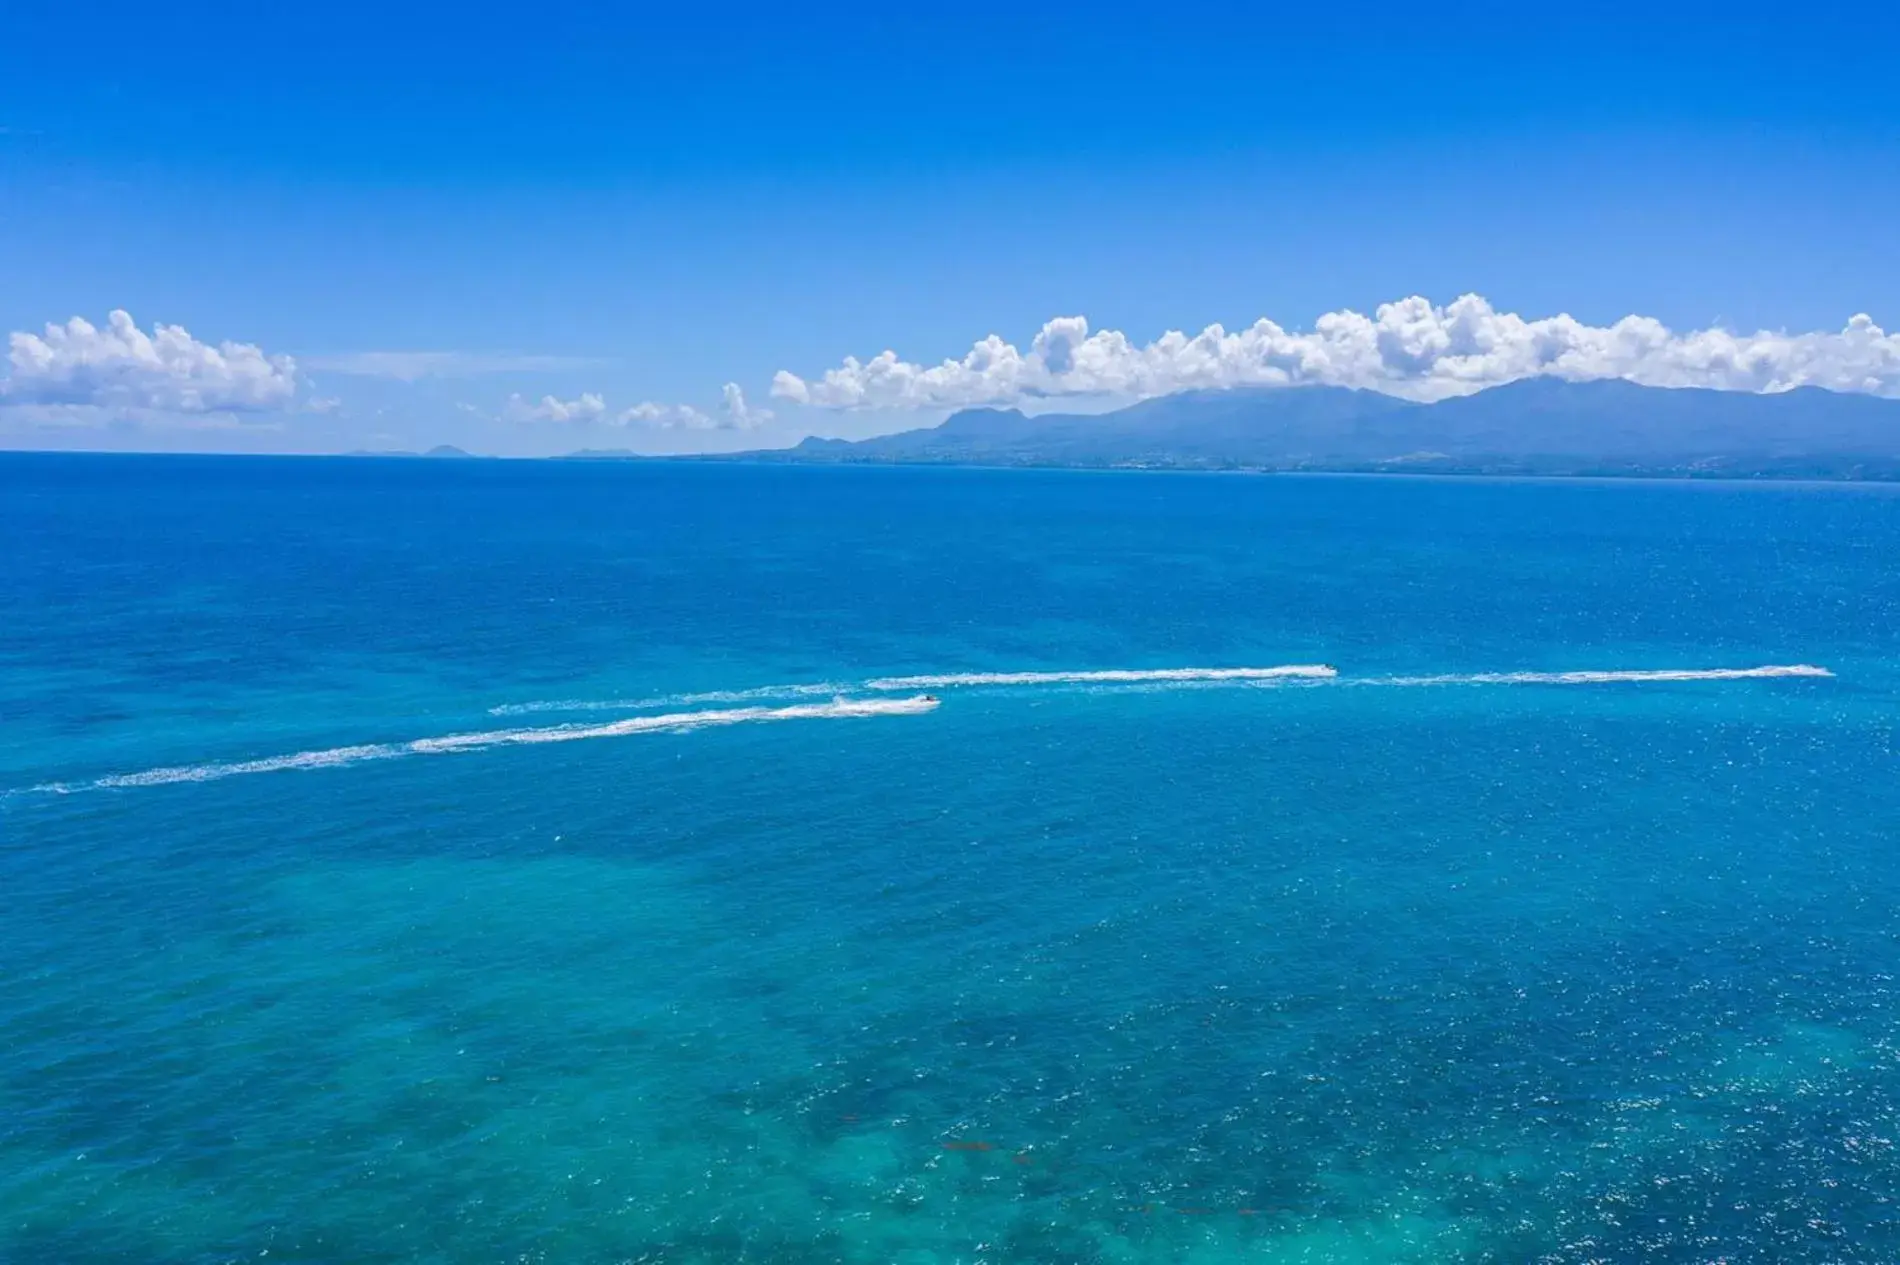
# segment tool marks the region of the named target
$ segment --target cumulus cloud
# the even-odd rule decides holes
[[[722,412],[728,427],[734,429],[753,429],[771,420],[775,414],[769,409],[749,406],[740,387],[736,383],[727,382],[722,389]]]
[[[616,413],[610,413],[602,394],[585,393],[573,401],[545,395],[537,404],[517,394],[510,397],[501,414],[505,420],[520,422],[597,422],[618,426],[635,426],[661,430],[746,430],[758,427],[773,418],[772,410],[750,406],[738,384],[728,383],[723,387],[720,409],[711,414],[692,405],[643,402]]]
[[[691,405],[674,405],[643,402],[623,411],[615,420],[620,425],[648,427],[654,429],[675,429],[710,430],[718,428],[718,420]]]
[[[1307,331],[1290,331],[1266,318],[1232,333],[1216,323],[1192,336],[1174,330],[1143,346],[1112,329],[1091,332],[1085,317],[1059,317],[1045,324],[1025,352],[994,335],[977,342],[964,357],[929,366],[902,360],[890,350],[864,362],[852,357],[813,380],[783,370],[774,376],[772,394],[795,403],[833,409],[910,409],[1003,405],[1041,398],[1086,395],[1145,398],[1187,389],[1320,384],[1366,388],[1414,399],[1435,400],[1541,374],[1568,379],[1623,378],[1649,385],[1772,392],[1806,385],[1900,397],[1900,335],[1889,335],[1865,315],[1854,316],[1840,332],[1745,334],[1718,328],[1677,333],[1653,318],[1632,315],[1607,326],[1589,326],[1565,314],[1535,320],[1497,310],[1481,296],[1467,295],[1441,307],[1417,296],[1379,306],[1371,317],[1347,310],[1325,314]]]
[[[735,383],[728,382],[723,386],[721,404],[717,415],[709,414],[689,405],[667,405],[645,402],[625,411],[618,419],[622,425],[639,425],[657,429],[728,430],[747,430],[756,428],[771,420],[775,414],[769,409],[753,407],[746,400],[742,389]]]
[[[512,394],[503,408],[503,416],[506,420],[518,422],[593,422],[606,414],[606,405],[601,394],[584,393],[574,400],[562,400],[552,395],[545,395],[538,403],[529,401],[519,394]]]
[[[246,413],[282,410],[293,402],[299,383],[295,362],[287,355],[267,355],[255,345],[225,342],[215,346],[196,340],[182,326],[155,325],[148,335],[126,311],[113,311],[103,329],[77,316],[63,324],[49,323],[41,334],[14,332],[9,336],[9,375],[0,382],[0,403],[75,406],[192,414],[216,412]]]

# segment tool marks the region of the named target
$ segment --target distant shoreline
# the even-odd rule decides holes
[[[1555,470],[1467,466],[1380,468],[1323,465],[1296,467],[1152,464],[1105,464],[1013,462],[782,459],[749,452],[743,455],[705,454],[626,458],[549,458],[553,460],[600,461],[637,460],[811,468],[880,468],[1021,471],[1076,471],[1100,473],[1226,475],[1235,476],[1472,479],[1607,480],[1630,481],[1838,483],[1900,483],[1900,461],[1883,461],[1879,469],[1836,474],[1823,471],[1741,469],[1735,470],[1693,470],[1675,467],[1625,470],[1587,468]]]
[[[943,470],[957,471],[1295,478],[1624,483],[1760,484],[1826,486],[1900,486],[1900,468],[1854,474],[1748,471],[1687,471],[1676,469],[1543,471],[1500,468],[1408,469],[1294,468],[1163,465],[1095,465],[1064,463],[858,460],[844,461],[781,459],[754,452],[739,454],[635,454],[604,456],[524,456],[472,454],[450,459],[407,453],[235,453],[78,451],[53,449],[0,449],[0,461],[22,458],[89,459],[157,459],[187,461],[293,461],[372,462],[435,467],[505,463],[574,466],[653,465],[735,466],[782,469]]]

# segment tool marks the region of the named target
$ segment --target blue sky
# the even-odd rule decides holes
[[[0,43],[0,331],[20,331],[0,385],[0,446],[321,451],[456,444],[495,453],[748,447],[930,423],[961,402],[1097,407],[1176,386],[1324,380],[1432,395],[1534,370],[1769,389],[1799,380],[1900,395],[1900,160],[1900,15],[1876,6],[1676,7],[1666,16],[1547,6],[1359,5],[1333,13],[1271,6],[962,8],[541,5],[512,10],[345,3],[306,7],[105,4],[16,8]],[[1151,344],[1168,331],[1247,330],[1264,317],[1279,331],[1230,340],[1209,357]],[[111,337],[113,311],[128,311],[136,337],[182,326],[152,364]],[[994,333],[1015,355],[925,375]],[[1556,341],[1567,360],[1525,360]]]

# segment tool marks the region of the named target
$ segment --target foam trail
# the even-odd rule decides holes
[[[1359,684],[1403,686],[1516,684],[1557,685],[1710,681],[1780,678],[1831,678],[1834,674],[1827,668],[1804,664],[1772,665],[1748,668],[1637,670],[1610,671],[1520,672],[1434,675],[1428,676],[1367,678],[1352,683]]]
[[[764,702],[839,695],[853,687],[826,682],[814,683],[773,685],[737,690],[673,694],[639,699],[572,700],[550,700],[498,705],[488,709],[488,714],[496,716],[599,711],[638,711],[664,707],[695,706],[709,704]]]
[[[866,681],[862,688],[881,692],[941,688],[1062,684],[1126,684],[1149,683],[1265,681],[1287,679],[1329,679],[1337,676],[1337,670],[1328,665],[1285,665],[1270,667],[1137,669],[1081,671],[965,673],[879,678]]]
[[[637,717],[596,725],[578,724],[467,733],[395,743],[368,744],[304,752],[254,760],[167,767],[73,783],[49,783],[29,788],[35,792],[55,794],[214,781],[235,776],[299,769],[329,768],[416,755],[456,754],[505,746],[546,744],[662,732],[679,732],[744,723],[912,715],[926,713],[938,705],[934,699],[921,698],[848,700],[774,708],[756,707],[686,712]]]

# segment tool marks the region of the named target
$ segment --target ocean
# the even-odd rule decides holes
[[[12,455],[0,463],[0,1259],[16,1262],[961,1262],[1892,1261],[1900,1258],[1900,766],[1900,489],[1885,486],[1293,477],[611,463]]]

